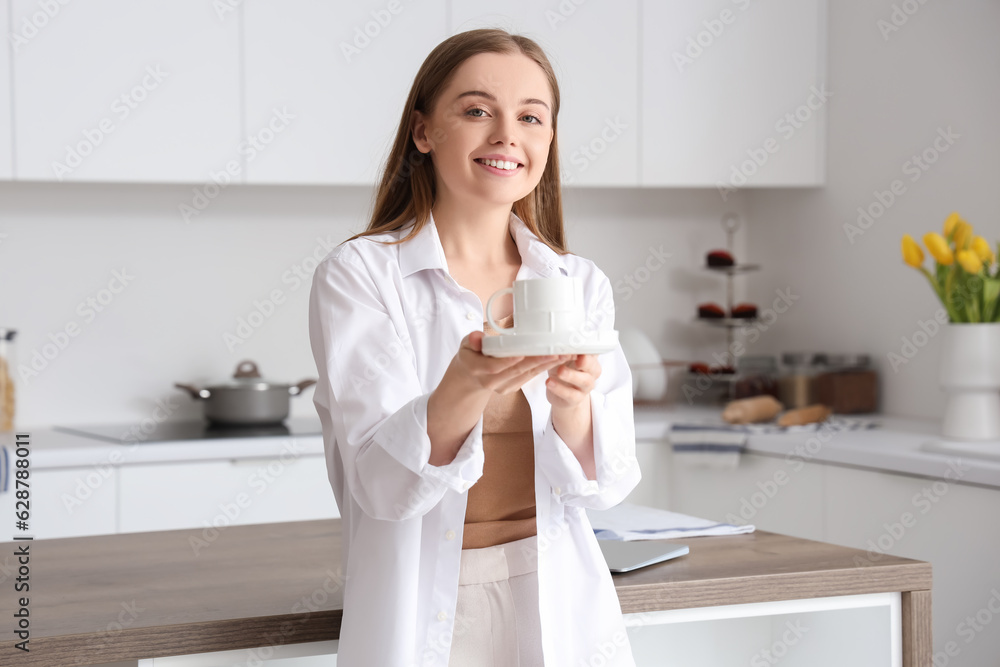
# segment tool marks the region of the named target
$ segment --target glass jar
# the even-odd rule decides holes
[[[777,358],[773,355],[747,355],[738,358],[736,363],[737,375],[733,385],[733,400],[763,395],[770,395],[778,399],[779,390]]]
[[[0,328],[0,433],[13,433],[15,426],[16,390],[15,382],[16,374],[16,364],[14,338],[17,330]]]
[[[824,354],[796,352],[782,354],[782,361],[783,371],[778,381],[779,389],[778,399],[783,405],[786,410],[796,409],[808,406],[817,402],[816,377],[826,369],[826,358]]]

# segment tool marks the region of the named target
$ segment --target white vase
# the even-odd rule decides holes
[[[941,434],[947,439],[972,442],[991,441],[1000,441],[1000,323],[949,323],[945,329],[944,348],[941,361],[940,382],[948,395]]]

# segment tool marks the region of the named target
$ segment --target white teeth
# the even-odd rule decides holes
[[[518,163],[509,161],[490,159],[480,159],[479,161],[490,166],[501,169],[508,170],[517,169]]]

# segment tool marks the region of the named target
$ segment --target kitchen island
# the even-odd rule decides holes
[[[301,656],[335,652],[342,615],[341,520],[323,520],[28,541],[7,546],[12,549],[28,546],[30,593],[14,593],[13,573],[8,573],[0,597],[0,616],[5,624],[0,664],[46,667],[124,662],[142,667],[172,663],[152,658],[239,650],[225,661],[196,664],[233,664],[295,654],[281,652],[302,647]],[[897,613],[892,622],[892,661],[877,663],[916,667],[931,664],[931,564],[889,555],[872,560],[864,551],[757,530],[748,534],[684,539],[691,552],[684,557],[613,577],[628,625],[650,636],[642,626],[652,627],[670,615],[724,609],[761,611],[763,605],[791,605],[818,601],[860,600],[859,607],[887,595]],[[14,648],[15,613],[22,595],[29,599],[29,653]]]

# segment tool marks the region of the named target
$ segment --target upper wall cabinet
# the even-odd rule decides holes
[[[14,119],[16,130],[16,168],[18,180],[157,182],[201,182],[226,169],[226,165],[241,160],[239,76],[239,22],[236,11],[225,11],[229,3],[182,0],[149,3],[124,0],[93,0],[82,3],[13,1]]]
[[[318,2],[314,0],[246,0],[242,6],[245,13],[246,118],[249,135],[262,134],[261,148],[248,162],[247,183],[374,184],[400,122],[404,104],[416,73],[425,56],[447,35],[446,2],[412,2],[408,0],[368,0],[356,2]]]
[[[0,180],[8,180],[12,178],[13,168],[12,131],[10,108],[10,79],[9,54],[10,50],[6,44],[0,47]],[[9,0],[0,0],[0,35],[9,35],[8,21],[9,17]]]
[[[541,3],[529,0],[508,0],[484,10],[484,3],[474,0],[451,0],[451,33],[484,27],[499,27],[531,37],[544,49],[555,70],[560,90],[561,106],[558,118],[558,139],[560,151],[560,169],[563,185],[582,186],[638,186],[638,147],[639,141],[638,105],[638,0],[615,1],[603,0],[552,2]]]
[[[820,185],[823,181],[825,121],[829,94],[825,86],[825,0],[772,0],[768,3],[751,0],[643,0],[641,8],[642,44],[642,105],[641,184],[653,186],[716,186],[722,191],[739,186]]]
[[[10,37],[9,48],[0,48],[0,180],[305,184],[369,186],[377,182],[417,69],[432,49],[450,34],[491,25],[533,37],[553,63],[561,93],[558,133],[561,181],[566,186],[714,187],[719,188],[821,185],[824,179],[826,108],[826,0],[571,0],[543,2],[512,0],[486,8],[476,0],[360,0],[351,3],[314,0],[176,0],[150,3],[125,0],[92,0],[82,3],[0,0],[0,26]],[[206,185],[190,204],[196,210],[209,194]]]

